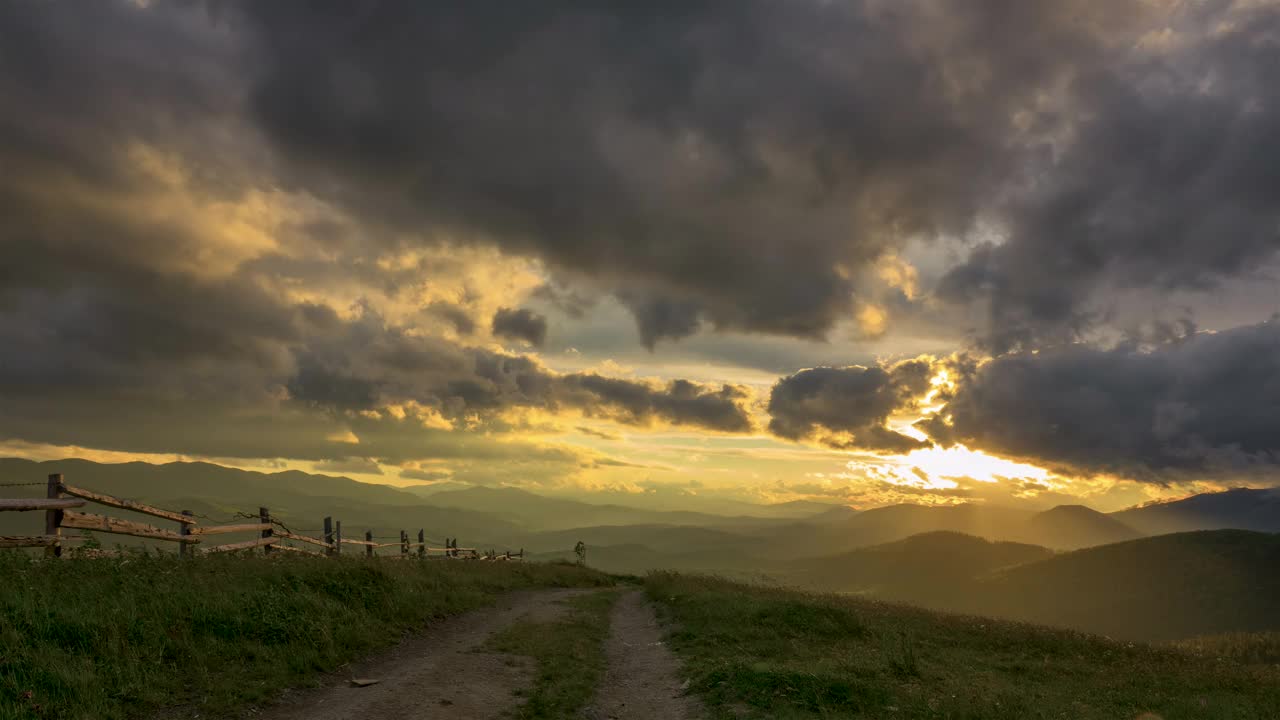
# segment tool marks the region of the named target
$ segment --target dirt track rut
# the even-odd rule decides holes
[[[567,608],[556,602],[588,590],[558,590],[510,594],[495,608],[470,613],[444,621],[387,652],[331,675],[322,688],[289,692],[271,707],[252,716],[266,720],[415,720],[421,718],[445,720],[483,720],[500,717],[519,702],[516,691],[530,687],[534,670],[531,658],[476,651],[490,636],[527,615],[538,621],[552,620]],[[379,679],[377,684],[365,687],[351,687],[350,678]]]
[[[663,633],[651,605],[640,590],[623,594],[613,609],[610,634],[607,644],[608,668],[595,700],[583,714],[589,720],[695,720],[704,717],[703,707],[693,698],[686,696],[679,675],[679,662],[663,641]]]

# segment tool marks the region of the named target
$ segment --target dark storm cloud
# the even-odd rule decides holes
[[[1002,245],[981,247],[943,280],[938,294],[953,301],[981,299],[991,302],[990,348],[998,352],[1075,339],[1106,317],[1108,291],[1131,288],[1210,290],[1273,259],[1280,245],[1280,86],[1275,81],[1275,68],[1280,67],[1280,6],[1262,7],[1224,17],[1225,2],[1187,7],[1187,14],[1200,13],[1185,24],[1187,48],[1174,52],[1153,51],[1107,72],[1083,72],[1074,80],[1084,113],[1060,158],[1047,163],[1028,191],[1013,199],[1002,220],[1009,239]],[[1201,28],[1219,28],[1207,37]]]
[[[402,330],[365,309],[346,319],[325,304],[293,299],[273,290],[274,283],[304,289],[321,273],[333,271],[332,253],[341,247],[330,228],[277,225],[277,243],[305,235],[296,255],[237,253],[238,236],[210,235],[211,227],[260,183],[270,183],[247,128],[237,122],[238,45],[229,25],[213,23],[198,4],[158,3],[144,10],[122,2],[26,2],[0,3],[0,159],[5,167],[0,186],[0,437],[134,452],[305,459],[462,457],[477,461],[531,461],[572,470],[582,461],[577,454],[424,427],[418,418],[361,417],[381,401],[440,401],[443,416],[525,407],[580,407],[600,398],[598,412],[628,422],[683,422],[681,398],[656,387],[647,413],[578,388],[557,391],[558,376],[538,367],[527,372],[530,395],[497,383],[488,368],[505,362],[441,339],[409,339]],[[401,282],[364,261],[342,267],[348,276],[373,286]],[[491,404],[477,407],[447,389],[473,383]],[[466,333],[466,311],[437,304],[429,308]],[[698,406],[685,413],[696,423],[719,422]],[[208,216],[199,214],[210,204],[222,208]]]
[[[599,298],[582,293],[554,282],[549,282],[540,286],[532,292],[530,297],[546,302],[573,319],[582,319],[596,304]]]
[[[859,269],[912,236],[963,235],[980,218],[1009,236],[1005,244],[981,248],[943,281],[938,296],[955,302],[991,301],[990,346],[999,350],[1075,336],[1098,320],[1104,286],[1206,287],[1272,256],[1276,243],[1276,92],[1264,72],[1277,61],[1275,8],[1240,10],[1212,2],[1172,12],[1158,3],[884,2],[696,2],[677,4],[553,3],[530,7],[377,2],[322,7],[297,2],[196,4],[156,2],[145,11],[123,2],[9,3],[4,7],[3,154],[29,178],[70,171],[95,186],[135,186],[113,158],[125,140],[142,138],[201,158],[200,184],[225,191],[255,174],[338,201],[370,229],[364,242],[379,244],[379,227],[462,241],[480,240],[545,259],[562,279],[613,293],[633,312],[645,345],[712,327],[819,338],[857,307]],[[258,136],[244,124],[255,124],[279,155],[229,145]],[[315,243],[338,242],[339,229],[317,222],[306,228]],[[92,248],[102,255],[146,244],[142,236]],[[1166,24],[1185,34],[1158,53],[1153,47]],[[455,313],[442,316],[465,334],[469,320]],[[0,202],[17,211],[30,199],[14,196]],[[155,242],[160,256],[186,252]]]
[[[526,308],[514,309],[505,307],[497,309],[492,320],[492,330],[495,335],[511,339],[523,341],[534,347],[542,347],[545,342],[547,333],[547,322],[545,317]]]
[[[937,298],[992,305],[989,347],[1001,351],[1075,338],[1104,316],[1106,288],[1208,288],[1271,260],[1277,244],[1278,92],[1267,71],[1278,66],[1277,10],[1200,3],[1173,24],[1187,35],[1158,52],[1141,49],[1140,36],[1168,20],[1158,3],[711,1],[675,3],[219,3],[155,2],[0,2],[0,437],[135,451],[311,459],[452,457],[575,466],[581,459],[565,451],[492,441],[481,434],[509,409],[564,409],[631,424],[667,423],[726,432],[750,431],[746,391],[732,385],[668,384],[550,371],[532,358],[460,346],[351,301],[370,288],[409,304],[417,280],[454,271],[412,259],[415,242],[489,245],[542,260],[558,283],[534,299],[575,312],[610,293],[634,314],[645,345],[711,328],[819,338],[860,306],[869,265],[910,237],[959,236],[990,224],[1007,238],[976,250],[942,282]],[[975,371],[951,406],[955,427],[930,427],[937,436],[1085,468],[1115,467],[1182,468],[1227,459],[1253,463],[1272,451],[1259,430],[1274,430],[1267,357],[1229,352],[1247,337],[1275,332],[1269,325],[1166,345],[1154,353],[1078,348],[1003,359]],[[912,407],[922,379],[896,367],[813,369],[782,379],[770,399],[773,433],[896,452],[920,444],[884,427],[890,413]],[[291,193],[343,216],[272,221],[267,251],[236,248],[251,233],[209,234],[215,220],[257,191]],[[1021,378],[1028,396],[1087,381],[1072,374],[1089,370],[1106,393],[1136,393],[1134,406],[1109,408],[1102,391],[1056,397],[1051,429],[1001,388],[997,367]],[[418,309],[469,335],[493,306],[433,304]],[[1210,389],[1233,378],[1254,380],[1254,396],[1232,385],[1246,412],[1223,418]],[[1120,417],[1113,437],[1075,441],[1095,431],[1086,407]],[[439,415],[392,417],[387,406],[416,403]],[[339,279],[355,287],[342,303],[321,304]],[[480,432],[439,430],[445,420]],[[532,321],[517,336],[537,340]]]
[[[961,381],[958,391],[943,411],[951,423],[935,420],[925,428],[945,445],[953,442],[1080,472],[1103,472],[1163,483],[1169,473],[1239,470],[1280,460],[1280,321],[1272,321],[1216,333],[1201,333],[1145,351],[1130,344],[1107,350],[1080,345],[998,358],[979,367]]]
[[[570,398],[582,394],[595,402],[582,403],[589,411],[599,406],[613,419],[636,424],[645,424],[656,418],[673,424],[694,426],[725,432],[749,432],[753,427],[743,405],[748,396],[745,388],[726,384],[716,388],[684,380],[674,380],[659,389],[639,382],[606,377],[591,373],[578,373],[562,377],[560,384]]]
[[[311,343],[290,386],[296,400],[340,410],[372,410],[386,403],[412,401],[436,408],[446,417],[463,418],[475,412],[492,413],[511,408],[573,409],[626,424],[641,425],[660,422],[727,432],[748,432],[752,426],[744,404],[748,398],[745,388],[731,385],[709,386],[678,379],[662,385],[635,380],[605,377],[591,372],[556,374],[527,356],[502,354],[479,348],[464,348],[436,339],[419,337],[388,326],[372,315],[344,327],[343,332]]]
[[[438,229],[540,257],[565,274],[614,293],[633,310],[646,345],[713,327],[818,338],[853,312],[857,292],[851,273],[913,234],[964,233],[982,208],[1025,165],[1026,135],[1013,122],[1020,109],[1049,130],[1058,120],[1035,115],[1034,102],[1078,61],[1105,62],[1097,30],[1134,27],[1139,9],[1125,4],[985,2],[959,3],[698,1],[675,3],[556,2],[526,5],[372,2],[354,6],[280,2],[243,4],[244,20],[260,48],[252,94],[254,117],[293,167],[292,182],[338,200],[370,221],[413,229]]]
[[[772,389],[768,405],[770,417],[769,430],[780,437],[794,440],[816,438],[828,445],[841,448],[859,448],[899,453],[929,445],[890,429],[885,425],[891,415],[916,408],[918,401],[929,389],[934,369],[931,360],[915,359],[887,367],[823,367],[804,370],[780,380]]]

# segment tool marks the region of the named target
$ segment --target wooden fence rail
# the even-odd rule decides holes
[[[292,531],[271,516],[268,508],[260,507],[257,515],[243,515],[254,520],[240,523],[202,525],[195,514],[187,510],[177,512],[66,484],[62,474],[48,475],[46,498],[0,499],[0,511],[44,511],[45,529],[42,535],[0,536],[0,548],[44,547],[48,557],[61,557],[64,542],[89,539],[86,535],[62,535],[63,528],[107,533],[177,543],[183,556],[262,549],[265,554],[279,551],[323,557],[340,555],[343,545],[364,546],[366,557],[375,557],[378,548],[398,548],[400,552],[385,557],[426,559],[439,552],[437,557],[485,560],[523,560],[524,551],[500,553],[493,550],[482,552],[475,548],[459,548],[457,538],[445,538],[444,547],[433,547],[426,538],[424,529],[419,529],[416,542],[410,542],[409,532],[401,529],[398,541],[376,542],[371,530],[366,531],[364,540],[343,537],[341,521],[323,518],[323,537],[314,537]],[[176,531],[130,520],[73,510],[84,507],[88,502],[179,523]],[[258,538],[211,546],[205,546],[205,537],[212,535],[259,532]],[[286,540],[322,547],[323,552],[289,545]]]
[[[0,511],[23,511],[65,509],[84,506],[86,501],[74,499],[0,499]]]

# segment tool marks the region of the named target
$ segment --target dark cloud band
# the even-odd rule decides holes
[[[955,395],[938,418],[926,427],[942,443],[962,442],[971,447],[1028,459],[1073,473],[1109,473],[1156,482],[1169,482],[1172,473],[1211,474],[1242,472],[1258,466],[1271,467],[1280,459],[1280,324],[1274,321],[1215,333],[1201,333],[1148,350],[1129,344],[1108,350],[1079,346],[1001,357],[982,365],[961,381]]]

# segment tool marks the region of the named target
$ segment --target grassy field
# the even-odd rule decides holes
[[[936,718],[952,720],[1131,719],[1150,713],[1163,720],[1280,718],[1280,667],[1273,664],[1244,665],[1214,654],[1217,647],[1243,647],[1243,643],[1204,646],[1200,652],[1110,641],[1096,636],[834,596],[746,586],[711,578],[658,572],[648,577],[645,588],[674,628],[670,643],[683,662],[693,690],[704,698],[714,718]]]
[[[605,665],[604,643],[609,631],[609,613],[617,597],[616,591],[604,590],[571,598],[564,602],[570,606],[565,616],[546,622],[527,620],[516,623],[491,639],[486,647],[493,651],[528,656],[535,659],[537,667],[534,686],[525,696],[525,701],[514,712],[513,717],[519,720],[553,720],[576,717],[579,710],[590,700],[603,676]]]
[[[144,556],[40,562],[18,553],[0,554],[0,719],[104,720],[154,715],[161,707],[179,704],[210,718],[245,704],[265,700],[284,687],[302,685],[345,662],[395,642],[404,633],[438,618],[486,605],[500,593],[521,588],[608,586],[613,581],[600,573],[569,565],[432,562],[285,557],[269,560],[218,556],[185,563],[173,557]]]

